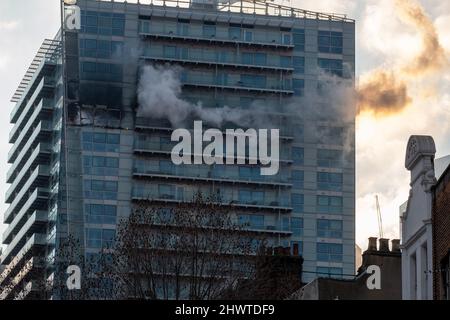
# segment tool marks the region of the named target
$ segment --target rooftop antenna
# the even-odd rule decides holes
[[[379,230],[379,236],[382,240],[384,238],[382,222],[382,217],[381,212],[378,195],[376,195],[376,206],[378,222]]]

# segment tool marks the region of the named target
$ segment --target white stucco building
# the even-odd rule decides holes
[[[433,138],[429,136],[411,136],[408,143],[406,153],[405,166],[411,173],[410,185],[411,187],[407,205],[400,208],[401,237],[402,259],[402,285],[403,299],[414,300],[430,300],[433,296],[432,288],[433,279],[428,270],[433,270],[432,257],[432,226],[431,222],[432,212],[432,192],[431,187],[436,183],[435,168],[434,160],[436,151],[435,144]]]

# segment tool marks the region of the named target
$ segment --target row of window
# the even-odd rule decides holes
[[[264,52],[242,52],[237,59],[235,52],[223,50],[219,51],[207,48],[200,49],[165,45],[162,52],[164,58],[203,61],[230,63],[238,63],[250,65],[267,66],[279,66],[285,68],[294,68],[296,73],[304,73],[305,67],[305,57],[278,56],[268,55]],[[152,56],[156,50],[154,50],[150,47],[146,47],[145,54]]]
[[[250,229],[263,230],[277,230],[277,228],[282,231],[291,231],[294,236],[301,237],[303,234],[303,219],[294,217],[290,218],[282,218],[281,225],[277,226],[271,225],[266,225],[265,216],[263,215],[238,215],[238,221],[239,225],[243,226]]]
[[[95,34],[107,36],[124,36],[125,24],[125,15],[123,14],[103,12],[88,11],[82,10],[81,13],[81,33]]]
[[[117,82],[122,82],[123,76],[123,66],[120,64],[105,63],[87,62],[81,62],[81,79],[84,80],[98,81]]]
[[[96,224],[108,224],[115,225],[117,221],[117,207],[113,205],[93,204],[85,204],[85,215],[87,223]]]
[[[318,149],[317,154],[317,163],[319,167],[330,168],[342,168],[344,161],[344,155],[342,150],[338,150]],[[294,165],[300,166],[304,165],[304,148],[297,147],[293,147],[291,153],[292,158]]]
[[[103,59],[120,58],[123,56],[123,42],[115,41],[104,40],[88,39],[80,39],[80,57],[97,58]]]
[[[325,262],[342,262],[343,260],[343,245],[341,244],[329,243],[317,243],[316,247],[317,259],[318,261]]]
[[[90,175],[113,176],[119,176],[119,158],[112,157],[94,156],[84,156],[83,161],[84,173]]]
[[[87,132],[83,132],[82,138],[83,146],[83,150],[87,151],[102,152],[112,152],[116,153],[120,151],[120,134],[100,133]]]
[[[342,54],[343,52],[343,33],[341,32],[323,31],[319,31],[318,42],[319,53],[320,52],[325,53]]]
[[[317,212],[325,214],[341,214],[343,211],[343,198],[338,196],[317,196],[316,199]],[[249,190],[245,189],[240,189],[238,192],[238,199],[240,203],[254,205],[263,204],[267,204],[266,198],[269,194],[264,191]],[[175,199],[176,196],[181,197],[183,192],[182,188],[177,188],[173,185],[164,185],[162,184],[158,186],[159,197],[166,199]],[[304,194],[292,193],[290,202],[294,212],[297,213],[304,213]],[[286,196],[280,195],[280,202],[284,205],[288,205],[288,199]],[[222,199],[223,201],[227,201],[227,199]],[[278,201],[276,205],[279,205]]]
[[[94,249],[112,248],[113,247],[116,234],[115,230],[111,229],[102,229],[86,228],[86,247]]]
[[[334,31],[319,31],[317,41],[319,53],[343,54],[343,33]],[[228,40],[251,42],[256,41],[256,33],[260,38],[264,31],[264,30],[255,31],[253,26],[245,26],[237,24],[230,24],[228,30]],[[294,45],[296,51],[305,51],[305,29],[293,29],[286,31],[281,31],[279,40],[273,39],[271,40],[286,45]],[[177,35],[182,36],[200,36],[200,34],[196,34],[194,30],[190,28],[190,21],[179,20],[176,30]],[[202,37],[212,39],[217,37],[217,29],[215,23],[211,22],[204,22],[201,34]],[[152,26],[149,20],[140,20],[140,31],[146,33],[151,33],[153,28],[157,31],[165,26],[164,25]],[[169,33],[175,33],[172,29]]]
[[[222,35],[218,37],[217,27],[215,23],[210,21],[205,21],[199,34],[196,28],[191,28],[189,20],[179,20],[176,29],[165,29],[164,23],[152,25],[150,20],[140,20],[139,31],[145,33],[150,33],[154,32],[159,33],[163,32],[164,33],[174,34],[175,33],[179,36],[183,36],[187,37],[191,36],[196,37],[200,37],[211,39],[219,38],[225,40],[252,42],[273,42],[280,43],[286,45],[294,45],[298,51],[304,51],[305,39],[305,33],[303,29],[294,29],[290,31],[281,32],[278,39],[266,39],[261,41],[261,36],[266,34],[262,29],[255,32],[253,25],[230,24],[228,30],[228,37]]]
[[[118,185],[117,181],[93,180],[84,180],[84,195],[86,199],[105,200],[117,200]]]

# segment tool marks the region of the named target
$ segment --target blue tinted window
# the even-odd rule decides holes
[[[305,72],[305,58],[303,57],[294,56],[293,59],[293,65],[295,73],[304,74]]]
[[[292,58],[289,56],[280,56],[280,66],[286,68],[291,68],[292,66]]]
[[[300,166],[302,166],[304,163],[304,148],[294,147],[292,149],[292,159],[295,165]]]
[[[317,235],[318,237],[329,238],[342,238],[343,225],[341,220],[328,220],[320,219],[318,220],[317,221]]]
[[[343,52],[343,33],[341,32],[319,31],[318,44],[319,52],[326,53],[342,54]]]
[[[343,248],[342,244],[324,243],[317,243],[317,259],[318,261],[329,262],[342,262],[343,254]]]
[[[304,93],[305,83],[304,79],[294,79],[293,78],[292,83],[293,90],[296,96],[304,96]]]
[[[325,71],[325,72],[341,77],[343,77],[343,61],[341,60],[333,59],[329,59],[319,58],[318,61],[319,67]]]
[[[304,227],[302,218],[296,218],[292,217],[291,220],[291,229],[293,236],[297,237],[301,237],[303,234],[303,229]]]
[[[116,181],[92,180],[84,180],[84,194],[86,199],[109,200],[117,200],[118,182]]]
[[[317,172],[317,178],[318,188],[319,190],[334,191],[342,191],[343,183],[343,177],[342,173]]]
[[[112,248],[114,241],[116,233],[115,230],[107,229],[88,229],[90,228],[86,229],[86,246],[89,248],[99,249],[104,248]]]
[[[341,150],[335,150],[319,149],[317,153],[317,162],[318,166],[322,167],[333,168],[341,168],[343,165],[343,151]]]
[[[117,214],[117,207],[112,205],[91,204],[87,204],[85,207],[86,222],[93,224],[116,224]]]
[[[302,171],[292,171],[292,179],[293,185],[295,189],[303,189],[304,185],[304,172]]]
[[[232,40],[241,40],[241,28],[239,27],[235,27],[233,26],[229,28],[229,39]]]
[[[317,210],[319,213],[336,214],[341,214],[343,211],[343,201],[342,197],[330,196],[318,196],[317,199]]]
[[[294,29],[293,32],[293,43],[295,46],[294,50],[297,51],[301,51],[301,52],[305,51],[305,31],[302,29]]]
[[[296,193],[292,194],[292,205],[294,212],[299,213],[305,212],[304,211],[304,195],[302,194],[294,194]]]
[[[212,38],[216,36],[216,26],[212,25],[204,25],[203,28],[203,36],[207,38]]]

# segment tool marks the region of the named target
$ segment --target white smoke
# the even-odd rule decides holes
[[[184,123],[187,119],[192,117],[220,127],[223,123],[230,122],[241,124],[245,123],[251,115],[249,111],[234,109],[226,106],[222,108],[205,108],[201,101],[194,104],[180,98],[182,91],[182,85],[179,79],[180,68],[168,66],[144,66],[141,71],[141,74],[138,86],[138,104],[139,102],[138,116],[148,117],[155,119],[167,119],[174,127],[178,127]]]
[[[179,128],[189,119],[202,120],[209,124],[220,127],[225,123],[233,123],[243,127],[274,128],[283,124],[279,122],[274,114],[279,113],[288,114],[290,119],[324,119],[342,122],[352,121],[355,116],[355,93],[352,79],[345,79],[319,72],[320,90],[306,90],[304,97],[298,97],[285,99],[283,105],[277,106],[262,102],[254,102],[248,109],[225,107],[217,108],[208,108],[203,106],[202,102],[192,103],[181,98],[182,88],[180,77],[181,68],[167,65],[162,66],[142,66],[137,93],[139,106],[137,116],[144,117],[155,119],[169,120],[173,127]]]

